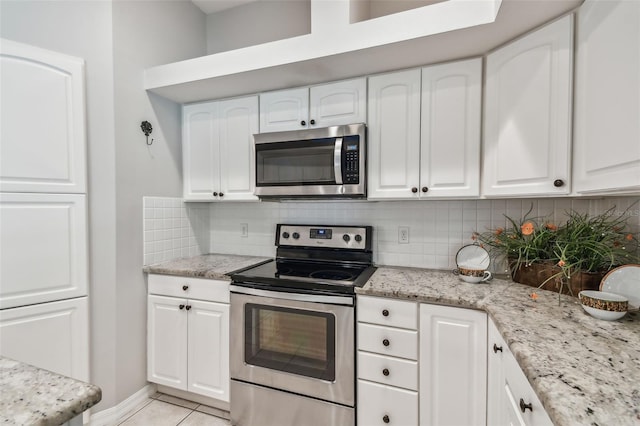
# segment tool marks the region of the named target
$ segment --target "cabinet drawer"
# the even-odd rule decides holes
[[[418,307],[417,303],[378,297],[358,296],[357,300],[358,314],[358,321],[362,322],[417,330]]]
[[[418,362],[358,351],[358,378],[384,384],[403,388],[416,391],[418,390]]]
[[[357,409],[357,422],[359,426],[381,426],[394,425],[405,426],[418,424],[418,393],[383,385],[358,380],[358,395],[359,401]]]
[[[153,294],[193,299],[197,299],[225,303],[229,303],[230,296],[229,289],[229,281],[163,275],[149,274],[148,279],[148,290],[149,294]]]
[[[360,350],[409,359],[417,360],[418,348],[418,335],[417,331],[405,330],[360,323],[358,323],[358,349]]]

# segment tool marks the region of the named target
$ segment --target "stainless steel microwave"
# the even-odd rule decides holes
[[[354,124],[304,130],[258,134],[254,134],[255,150],[255,193],[258,197],[266,199],[309,198],[366,198],[366,124]]]

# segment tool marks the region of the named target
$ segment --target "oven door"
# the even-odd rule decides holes
[[[355,403],[355,320],[352,296],[322,296],[261,290],[232,285],[231,302],[231,357],[230,370],[232,379],[292,392],[353,407]]]

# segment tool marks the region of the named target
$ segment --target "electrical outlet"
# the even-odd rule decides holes
[[[409,242],[409,227],[407,226],[399,226],[398,229],[398,243],[403,244],[408,244]]]
[[[241,223],[241,237],[248,237],[248,224],[246,223]]]

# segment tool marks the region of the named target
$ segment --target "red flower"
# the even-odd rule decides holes
[[[564,260],[561,260],[556,264],[561,267],[565,266],[565,264],[566,264]]]
[[[557,225],[551,223],[547,223],[545,226],[547,230],[556,231],[558,229]]]
[[[625,239],[628,241],[632,241],[633,239],[633,235],[629,233],[629,235],[628,233],[625,237]]]
[[[532,222],[525,222],[521,227],[522,234],[526,236],[531,235],[534,231],[534,226]]]
[[[535,293],[531,293],[530,296],[533,301],[536,301],[538,298],[538,294],[534,292]]]

